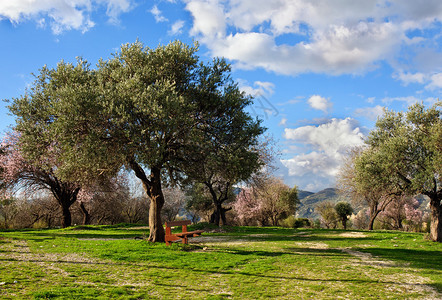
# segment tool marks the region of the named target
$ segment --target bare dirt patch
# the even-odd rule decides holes
[[[342,251],[356,257],[360,259],[359,261],[355,261],[356,264],[362,264],[380,267],[389,267],[396,266],[396,263],[392,261],[376,259],[370,253],[366,253],[349,249],[345,248],[343,249],[339,249]]]
[[[416,293],[425,294],[424,299],[441,299],[441,295],[433,288],[427,285],[430,281],[429,279],[415,274],[413,269],[408,268],[404,268],[404,270],[401,274],[385,275],[376,272],[377,279],[384,281],[388,283],[388,289],[392,291],[399,291],[403,293]],[[353,256],[358,259],[353,260],[352,263],[356,265],[369,265],[380,269],[399,266],[394,261],[382,260],[372,256],[371,254],[353,250],[346,248],[340,249],[340,250]],[[366,273],[368,277],[372,277],[370,274]]]
[[[367,237],[367,234],[366,234],[362,232],[345,232],[338,235],[342,237],[353,238],[362,238]]]
[[[320,242],[296,242],[295,244],[300,247],[304,248],[313,249],[327,249],[329,248],[328,244]]]
[[[128,230],[149,230],[149,226],[137,226],[139,227],[133,227],[123,228],[121,229]]]

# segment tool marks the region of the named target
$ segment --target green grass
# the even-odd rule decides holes
[[[91,226],[52,230],[0,231],[0,299],[249,299],[263,299],[267,298],[284,299],[415,299],[442,298],[442,244],[426,240],[422,234],[384,231],[375,232],[334,230],[243,227],[225,227],[223,232],[205,233],[189,245],[174,244],[168,247],[163,244],[153,244],[138,238],[147,236],[146,230],[128,225],[113,226]]]

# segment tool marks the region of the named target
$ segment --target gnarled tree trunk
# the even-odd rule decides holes
[[[63,183],[59,181],[54,181],[51,187],[51,191],[60,205],[62,210],[62,218],[61,225],[63,229],[72,225],[72,219],[70,209],[71,205],[74,204],[77,199],[78,192],[80,191],[80,188],[71,186],[73,185]]]
[[[210,223],[220,226],[222,220],[222,225],[227,225],[226,212],[232,209],[231,207],[229,208],[225,208],[221,205],[228,199],[228,194],[230,186],[230,184],[226,182],[226,186],[225,186],[223,191],[219,188],[219,197],[218,195],[214,188],[212,183],[208,182],[204,183],[208,188],[212,197],[215,208],[210,218]]]
[[[150,231],[148,240],[152,242],[165,242],[165,233],[162,222],[161,215],[161,210],[165,202],[164,197],[162,192],[161,181],[161,168],[157,167],[151,167],[150,179],[148,179],[144,171],[138,163],[133,160],[129,160],[129,164],[135,174],[142,182],[143,187],[146,193],[150,200],[149,215],[149,227]]]
[[[154,242],[165,242],[165,233],[162,222],[161,215],[161,210],[165,202],[161,187],[161,170],[158,168],[152,168],[151,171],[150,203],[149,216],[149,228],[150,230],[149,241]]]
[[[442,242],[442,208],[441,199],[436,195],[430,198],[430,202],[431,210],[431,217],[430,232],[431,238],[433,241]]]
[[[86,208],[85,207],[83,202],[80,202],[80,209],[83,215],[82,225],[89,225],[90,223],[90,215]]]
[[[72,220],[70,210],[70,205],[67,203],[63,204],[62,205],[62,221],[61,225],[63,229],[64,228],[68,227],[72,225]]]

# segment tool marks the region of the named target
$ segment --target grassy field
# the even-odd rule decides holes
[[[227,299],[386,299],[442,299],[442,244],[426,240],[422,234],[397,232],[380,232],[242,227],[230,227],[205,233],[201,237],[191,239],[191,245],[175,244],[169,247],[162,244],[153,244],[141,239],[148,231],[144,228],[122,225],[98,227],[80,227],[52,230],[0,231],[0,299]]]

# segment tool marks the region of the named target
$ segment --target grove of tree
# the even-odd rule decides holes
[[[355,155],[352,160],[351,176],[348,176],[347,184],[357,195],[370,199],[369,203],[374,203],[373,207],[378,211],[377,204],[382,203],[382,211],[395,199],[405,196],[425,195],[430,198],[431,218],[430,233],[432,240],[442,242],[442,185],[441,181],[442,167],[442,116],[441,112],[442,102],[439,101],[429,108],[425,108],[423,104],[418,103],[409,107],[408,112],[385,111],[384,115],[378,119],[375,129],[371,132],[365,142],[365,147]]]
[[[209,63],[202,62],[196,54],[198,45],[188,46],[178,41],[152,49],[138,42],[126,44],[108,60],[100,60],[95,70],[84,60],[79,59],[76,65],[61,61],[55,68],[42,67],[34,83],[25,95],[12,100],[10,110],[16,117],[16,131],[20,133],[21,148],[27,161],[34,162],[40,158],[57,156],[57,168],[53,170],[56,177],[67,182],[74,181],[84,184],[104,178],[110,178],[116,175],[123,166],[132,171],[141,182],[150,202],[149,214],[150,242],[165,242],[161,214],[165,201],[162,185],[167,181],[173,182],[195,174],[195,166],[211,164],[218,153],[229,165],[210,167],[215,173],[225,167],[233,174],[248,174],[240,170],[256,156],[253,148],[257,138],[264,130],[257,119],[252,118],[244,109],[251,104],[251,98],[240,91],[237,85],[230,77],[230,68],[223,59],[215,59]],[[229,182],[240,180],[243,175],[220,175]],[[231,153],[233,165],[228,160],[227,151]]]

